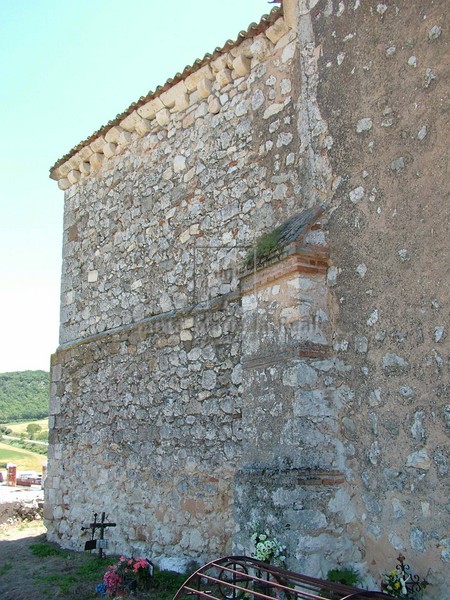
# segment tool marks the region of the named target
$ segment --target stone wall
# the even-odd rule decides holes
[[[80,548],[79,529],[94,510],[106,510],[118,525],[109,535],[115,552],[149,553],[160,564],[181,567],[191,559],[206,560],[233,551],[250,551],[248,522],[255,517],[265,521],[288,548],[288,567],[322,577],[334,566],[354,566],[371,586],[394,565],[400,551],[431,584],[426,597],[439,599],[448,582],[449,538],[448,438],[450,425],[448,391],[448,198],[445,90],[448,85],[448,20],[445,2],[284,0],[284,18],[277,10],[238,40],[128,110],[57,163],[51,173],[66,191],[60,345],[52,361],[51,438],[45,509],[50,538]],[[311,216],[297,237],[261,262],[248,260],[260,236],[297,214]],[[327,200],[323,213],[305,211]]]
[[[239,456],[241,400],[238,394],[239,374],[236,364],[239,342],[236,326],[237,303],[216,304],[209,310],[158,318],[80,343],[59,354],[59,362],[53,363],[52,441],[49,459],[53,466],[50,482],[47,486],[47,508],[51,506],[51,516],[64,543],[77,548],[83,542],[78,524],[89,520],[92,510],[106,510],[119,526],[108,535],[118,552],[122,547],[135,554],[146,552],[150,546],[155,557],[209,556],[225,548],[230,549],[231,523],[229,490]]]
[[[401,551],[423,577],[429,572],[429,597],[442,597],[439,587],[448,576],[449,546],[449,507],[448,464],[449,459],[448,316],[449,311],[448,148],[445,131],[449,124],[444,102],[448,87],[448,13],[444,2],[335,2],[318,4],[313,19],[316,45],[320,47],[318,101],[334,142],[329,152],[334,182],[333,213],[330,219],[330,255],[336,277],[329,280],[337,311],[334,322],[333,347],[338,358],[352,367],[343,373],[343,382],[353,393],[339,422],[339,434],[348,456],[347,466],[351,469],[351,494],[356,504],[360,546],[376,574],[389,567]]]
[[[76,153],[70,160],[54,170],[62,188],[67,186],[65,208],[60,347],[53,358],[52,380],[50,468],[47,483],[47,516],[50,536],[74,547],[82,547],[79,524],[89,519],[93,510],[106,510],[119,525],[108,537],[117,552],[149,553],[159,562],[169,559],[179,565],[231,552],[233,475],[240,462],[242,402],[240,272],[245,256],[259,235],[308,203],[302,195],[302,158],[295,132],[298,118],[294,100],[301,82],[294,65],[295,35],[279,15],[230,54],[225,53],[209,65],[208,94],[198,93],[202,86],[199,73],[187,106],[162,109],[167,120],[147,114],[148,132],[136,127],[123,136],[131,116]],[[121,127],[114,150],[107,140]],[[89,151],[90,169],[80,162]]]
[[[293,133],[299,120],[293,101],[298,96],[299,76],[293,68],[294,34],[285,26],[279,25],[277,37],[268,30],[276,46],[263,34],[248,40],[246,55],[253,55],[252,61],[244,56],[247,67],[245,76],[228,69],[229,77],[210,80],[210,93],[205,98],[192,93],[189,106],[182,111],[167,112],[169,120],[163,127],[156,118],[149,122],[150,131],[142,137],[136,131],[127,138],[129,145],[116,147],[114,156],[109,156],[105,145],[101,169],[81,179],[67,191],[65,210],[61,324],[61,344],[142,320],[149,316],[187,307],[232,290],[237,284],[232,272],[260,232],[269,229],[305,203],[302,194],[302,161],[297,137]]]

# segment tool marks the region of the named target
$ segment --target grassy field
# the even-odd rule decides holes
[[[48,433],[48,417],[43,419],[34,421],[14,422],[7,423],[4,425],[13,431],[12,435],[19,435],[23,433],[27,434],[27,427],[30,423],[34,423],[42,427],[42,433]],[[38,437],[35,438],[38,439]]]
[[[14,448],[7,444],[0,442],[0,468],[4,469],[6,464],[10,462],[16,464],[18,471],[32,470],[33,471],[41,472],[43,463],[46,461],[46,457],[20,448]]]

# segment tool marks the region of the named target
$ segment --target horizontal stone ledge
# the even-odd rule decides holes
[[[139,321],[127,324],[81,338],[78,338],[61,344],[56,350],[52,358],[52,364],[58,364],[57,355],[64,353],[82,345],[94,342],[116,335],[123,333],[129,334],[139,328],[166,320],[179,319],[202,314],[221,309],[223,305],[240,299],[240,291],[233,291],[210,300],[170,311],[149,316]]]

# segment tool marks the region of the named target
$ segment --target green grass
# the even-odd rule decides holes
[[[31,544],[29,547],[33,555],[40,557],[57,556],[69,558],[70,554],[66,551],[64,551],[49,543],[45,542],[40,542],[35,544]]]
[[[11,447],[11,448],[24,450],[32,453],[33,454],[37,454],[46,457],[48,453],[48,445],[39,444],[35,444],[31,442],[27,442],[22,440],[11,440],[4,437],[2,443]]]
[[[117,557],[109,557],[101,559],[91,554],[81,553],[70,551],[65,551],[52,544],[44,541],[29,545],[32,554],[42,560],[42,572],[34,576],[34,582],[42,594],[51,598],[55,597],[66,599],[82,598],[86,600],[97,598],[95,591],[96,584],[102,583],[108,565],[117,563]],[[171,600],[186,579],[187,575],[155,569],[154,577],[151,581],[151,587],[148,592],[140,592],[139,597],[143,600]]]
[[[79,579],[76,575],[56,574],[44,576],[39,577],[39,581],[44,584],[51,584],[54,588],[55,584],[59,589],[58,596],[62,594],[66,595],[70,593],[75,586]]]
[[[0,566],[0,577],[7,573],[8,571],[12,569],[12,563],[8,562],[7,562]]]
[[[31,451],[19,448],[14,448],[6,443],[0,442],[0,468],[5,469],[7,463],[13,463],[17,465],[17,470],[20,471],[27,470],[41,472],[43,463],[46,461],[46,457]]]
[[[156,591],[158,600],[172,600],[174,595],[185,581],[188,576],[184,574],[182,575],[173,572],[161,571],[155,570],[154,576],[152,582],[152,590]]]
[[[42,593],[51,597],[65,598],[70,599],[75,598],[92,599],[98,597],[95,593],[95,585],[102,582],[104,573],[111,562],[111,558],[100,559],[91,555],[62,550],[52,544],[45,542],[29,545],[32,553],[42,559],[43,570],[41,574],[35,575],[34,580]],[[58,563],[45,561],[59,558]]]

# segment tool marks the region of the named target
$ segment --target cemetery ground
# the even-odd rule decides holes
[[[41,519],[27,520],[20,516],[18,506],[25,503],[20,502],[20,495],[28,496],[32,491],[17,488],[17,502],[13,502],[9,496],[12,489],[3,484],[0,488],[0,599],[5,600],[48,600],[54,598],[61,600],[87,600],[101,597],[95,591],[96,584],[102,583],[108,565],[117,563],[118,557],[114,556],[107,557],[101,560],[96,552],[75,552],[61,548],[46,541],[46,530]],[[41,472],[46,456],[13,444],[12,440],[3,438],[0,444],[0,471],[6,480],[6,464],[10,462],[15,463],[20,471],[26,470]],[[137,598],[144,600],[171,600],[187,576],[174,573],[156,571],[151,588],[147,593],[138,592]],[[11,436],[23,435],[29,422],[7,424],[12,429]],[[47,420],[37,421],[46,435]]]
[[[4,600],[47,600],[55,598],[62,600],[87,600],[101,597],[95,593],[95,586],[102,581],[103,575],[108,565],[117,562],[117,557],[107,557],[102,560],[94,553],[68,551],[46,541],[45,528],[41,520],[25,521],[12,520],[8,523],[0,524],[0,597]],[[166,572],[156,572],[150,590],[145,593],[138,592],[137,598],[144,600],[171,600],[186,577],[178,574]],[[1,508],[0,504],[0,523],[1,521]]]

